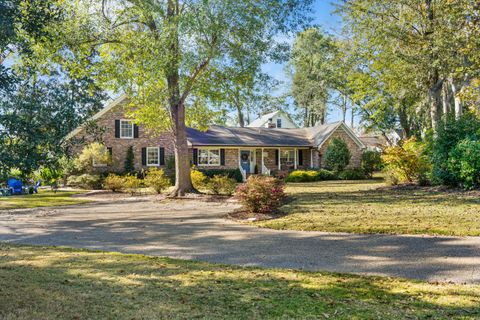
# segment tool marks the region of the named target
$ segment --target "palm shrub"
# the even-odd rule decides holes
[[[325,167],[330,170],[337,172],[341,172],[347,167],[349,163],[351,158],[351,154],[345,141],[341,139],[337,138],[333,138],[326,149],[324,159],[325,163]]]
[[[152,188],[158,195],[172,185],[171,184],[170,180],[164,173],[164,169],[152,168],[146,173],[146,176],[144,180],[144,182],[146,186]]]
[[[214,193],[214,194],[218,194],[231,195],[234,193],[237,186],[237,182],[236,180],[223,175],[216,175],[209,179],[208,184],[208,189]]]
[[[429,160],[425,152],[425,143],[417,142],[416,138],[411,138],[407,140],[400,146],[389,147],[385,149],[382,159],[384,163],[384,171],[387,176],[387,181],[391,181],[394,185],[399,182],[417,182],[421,184],[426,183],[431,167]]]
[[[270,213],[278,209],[281,205],[286,196],[284,189],[284,185],[281,180],[274,177],[266,176],[256,176],[252,175],[247,180],[247,181],[239,186],[236,191],[236,196],[247,210],[254,213]]]

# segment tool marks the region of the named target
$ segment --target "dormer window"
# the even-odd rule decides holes
[[[280,118],[278,118],[276,122],[277,122],[277,128],[282,128],[282,119]]]

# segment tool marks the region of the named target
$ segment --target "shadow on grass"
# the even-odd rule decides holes
[[[0,245],[0,278],[2,285],[0,292],[0,316],[10,319],[26,319],[31,318],[54,319],[60,318],[97,319],[113,318],[124,319],[193,318],[226,319],[332,317],[336,319],[415,318],[473,319],[480,316],[480,288],[449,285],[432,285],[404,280],[325,273],[316,273],[233,267],[159,258],[150,258],[138,255],[125,255],[77,250]]]

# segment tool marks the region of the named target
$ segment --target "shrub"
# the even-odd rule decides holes
[[[480,141],[480,120],[475,114],[467,113],[459,119],[448,118],[446,122],[440,122],[436,136],[430,136],[429,153],[432,164],[432,182],[435,184],[440,184],[456,186],[462,184],[457,169],[450,165],[451,161],[450,157],[452,150],[463,140],[468,139]]]
[[[147,172],[145,179],[144,178],[145,185],[153,189],[158,194],[159,194],[166,189],[171,185],[169,178],[164,174],[164,169],[152,168]]]
[[[105,179],[104,184],[104,188],[110,190],[114,192],[122,190],[125,186],[125,181],[124,177],[111,173]]]
[[[202,190],[207,188],[208,178],[203,172],[198,170],[192,169],[191,172],[191,178],[193,187],[198,190]]]
[[[281,180],[268,176],[250,176],[245,183],[241,184],[237,189],[236,194],[237,197],[249,212],[263,213],[269,213],[274,211],[280,207],[285,197],[284,186]]]
[[[368,150],[369,151],[365,151],[362,155],[361,164],[363,171],[367,177],[371,178],[373,176],[373,172],[378,171],[380,170],[382,165],[382,161],[380,152]]]
[[[362,180],[366,178],[366,176],[363,170],[361,169],[347,169],[339,173],[338,178],[341,180]]]
[[[330,170],[337,172],[341,172],[344,168],[348,166],[349,162],[350,162],[351,154],[345,141],[338,138],[333,138],[326,149],[324,159],[325,163],[325,167]]]
[[[68,186],[78,187],[84,189],[101,189],[102,185],[102,180],[101,176],[97,175],[86,174],[82,174],[77,176],[73,175],[68,178],[67,183]]]
[[[138,176],[132,175],[128,175],[124,177],[124,183],[125,187],[131,195],[134,195],[142,185],[142,180],[137,177]]]
[[[97,142],[95,142],[86,146],[78,156],[75,160],[75,166],[79,171],[84,172],[91,173],[94,167],[94,163],[101,164],[110,164],[111,160],[110,155],[104,145]]]
[[[449,156],[448,168],[455,179],[457,181],[466,189],[471,189],[480,186],[480,140],[464,139],[458,143],[450,153]]]
[[[329,180],[334,180],[336,177],[335,173],[324,169],[317,170],[309,170],[305,171],[301,170],[292,171],[285,180],[287,182],[309,182]]]
[[[198,170],[204,173],[208,178],[212,178],[216,175],[226,176],[235,180],[240,183],[243,182],[243,177],[239,168],[235,169],[210,169]]]
[[[425,144],[417,142],[415,138],[411,138],[402,144],[404,145],[386,148],[382,157],[385,165],[384,169],[385,173],[391,176],[390,179],[394,179],[399,182],[414,182],[425,183],[427,180],[427,176],[431,167],[428,158],[425,154]]]
[[[214,193],[214,194],[218,194],[231,195],[234,193],[237,186],[237,181],[234,179],[230,178],[227,176],[216,175],[209,179],[208,184],[208,189]]]
[[[133,146],[129,146],[127,150],[126,158],[125,160],[124,167],[125,173],[130,174],[134,173],[135,169],[134,164],[134,155]]]

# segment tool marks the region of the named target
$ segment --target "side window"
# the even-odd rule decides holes
[[[120,138],[128,139],[133,138],[134,138],[134,126],[132,122],[128,120],[120,120]]]
[[[282,128],[282,120],[283,119],[279,118],[277,120],[277,128]]]
[[[148,147],[147,150],[147,160],[147,166],[158,166],[159,164],[159,148],[157,147]]]

